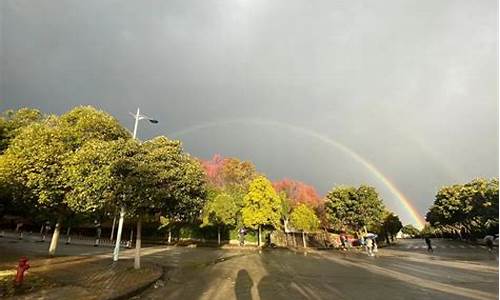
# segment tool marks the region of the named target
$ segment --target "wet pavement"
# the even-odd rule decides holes
[[[484,247],[455,241],[433,240],[436,247],[434,253],[430,254],[422,246],[423,240],[400,240],[397,245],[380,249],[376,257],[369,257],[361,251],[344,252],[336,250],[310,251],[306,254],[296,251],[274,249],[258,251],[251,249],[236,249],[172,247],[151,247],[143,249],[143,262],[160,266],[163,271],[162,279],[132,298],[135,299],[303,299],[457,299],[498,299],[498,249],[490,254]],[[92,257],[98,255],[108,262],[111,258],[111,249],[71,245],[61,245],[60,252],[70,256],[82,254]],[[10,243],[0,240],[0,251],[7,249],[12,252],[29,251],[33,254],[42,253],[49,246],[41,247],[39,243]],[[130,259],[134,250],[123,251],[123,258]]]
[[[498,299],[498,270],[496,256],[481,247],[459,247],[450,251],[446,250],[447,245],[462,245],[463,243],[452,241],[435,241],[439,246],[432,255],[425,251],[412,251],[410,246],[423,243],[419,240],[399,241],[397,246],[379,249],[377,257],[368,257],[364,252],[352,251],[347,253],[334,250],[314,251],[307,254],[285,250],[264,250],[260,252],[245,252],[212,250],[202,248],[196,249],[174,248],[167,254],[157,253],[155,258],[158,263],[170,265],[163,287],[151,288],[134,299],[360,299],[364,298],[375,299]],[[205,260],[218,263],[201,263]],[[225,254],[228,259],[221,259]]]

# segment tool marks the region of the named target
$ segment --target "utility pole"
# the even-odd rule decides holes
[[[116,239],[114,251],[113,256],[113,261],[118,261],[122,234],[125,212],[125,207],[122,205],[120,208],[120,214]],[[146,119],[151,123],[155,124],[159,122],[144,115],[140,115],[140,110],[138,107],[135,115],[132,114],[135,120],[133,135],[133,139],[137,139],[137,132],[139,120]]]

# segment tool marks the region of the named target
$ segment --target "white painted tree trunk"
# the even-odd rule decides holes
[[[120,214],[119,222],[118,226],[117,237],[115,244],[114,252],[113,257],[113,261],[118,261],[119,257],[120,244],[121,242],[122,232],[124,219],[125,211],[124,207],[121,207]]]
[[[112,228],[110,236],[110,240],[113,241],[114,237],[114,234],[116,222],[116,210],[115,212],[112,224]]]
[[[258,229],[258,246],[260,247],[262,242],[261,241],[261,227],[259,224]]]
[[[140,216],[137,222],[136,244],[136,248],[134,260],[134,268],[136,269],[140,269],[140,260],[141,242],[141,219]]]
[[[306,243],[305,234],[306,233],[302,232],[302,235],[303,245],[305,249],[307,247]]]
[[[172,231],[170,227],[168,230],[168,244],[171,244],[172,240]]]
[[[220,247],[221,243],[221,237],[220,226],[218,226],[218,244]]]
[[[57,248],[60,234],[61,224],[61,217],[58,217],[57,222],[55,226],[54,232],[52,236],[51,242],[49,248],[49,254],[50,256],[54,256]]]

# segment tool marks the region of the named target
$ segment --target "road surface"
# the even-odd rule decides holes
[[[176,248],[167,253],[156,253],[148,257],[167,267],[164,286],[147,290],[137,298],[146,299],[395,299],[498,299],[498,279],[497,254],[491,254],[483,247],[454,241],[434,240],[435,248],[434,254],[428,254],[423,240],[403,240],[396,246],[380,249],[376,257],[369,257],[365,254],[354,251],[347,253],[336,251],[317,251],[307,254],[283,250],[265,250],[260,253],[256,252],[220,251],[221,250]]]
[[[133,298],[138,299],[349,299],[498,299],[498,249],[490,254],[485,247],[456,241],[440,240],[433,240],[434,254],[427,253],[424,240],[400,240],[397,245],[380,249],[376,257],[368,257],[365,253],[357,251],[344,252],[336,250],[312,251],[307,254],[286,250],[226,250],[214,248],[162,247],[150,247],[143,250],[143,260],[161,265],[165,269],[163,280]],[[3,260],[24,254],[35,255],[45,255],[49,243],[41,243],[0,239],[0,250],[3,254]],[[96,248],[82,245],[60,245],[59,253],[65,255],[108,255],[111,260],[111,248],[101,247]],[[133,250],[123,251],[124,259],[132,259]]]

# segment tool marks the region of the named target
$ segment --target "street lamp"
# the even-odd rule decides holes
[[[121,206],[120,211],[120,215],[115,246],[113,256],[113,261],[118,261],[119,257],[119,252],[120,248],[121,238],[123,226],[125,211],[125,210],[124,206]],[[153,124],[157,124],[158,120],[153,119],[145,115],[140,114],[140,110],[138,107],[136,114],[129,113],[134,117],[135,121],[133,135],[133,139],[136,139],[139,120],[143,120],[143,119],[147,120],[151,123]]]

